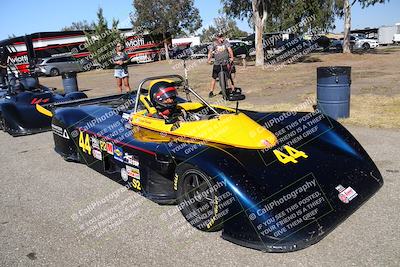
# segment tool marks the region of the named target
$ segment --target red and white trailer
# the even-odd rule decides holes
[[[40,32],[31,34],[30,37],[33,47],[33,60],[55,56],[67,55],[71,55],[78,59],[89,56],[90,54],[85,45],[87,39],[83,31],[63,31],[61,32]],[[164,41],[170,43],[172,39],[164,40],[162,35],[148,34],[137,34],[131,30],[127,29],[119,29],[125,38],[125,50],[132,62],[142,63],[152,61],[159,58],[164,51]],[[4,43],[8,51],[7,63],[15,65],[21,73],[28,72],[29,65],[28,52],[24,36],[1,41],[0,45]]]

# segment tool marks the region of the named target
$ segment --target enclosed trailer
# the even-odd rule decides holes
[[[379,28],[378,33],[378,39],[379,45],[386,45],[393,44],[394,40],[394,35],[398,33],[397,30],[398,26],[397,25],[395,26],[384,26]]]

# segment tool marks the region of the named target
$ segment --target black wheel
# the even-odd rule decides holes
[[[3,131],[4,131],[5,127],[5,120],[1,115],[0,113],[0,130]]]
[[[222,229],[223,218],[222,218],[218,204],[220,193],[222,189],[218,188],[218,184],[202,171],[195,167],[186,164],[177,168],[176,174],[178,178],[177,186],[178,200],[178,206],[186,220],[193,226],[200,230],[210,232]]]
[[[225,72],[226,71],[221,70],[218,77],[219,79],[219,83],[220,87],[223,97],[223,99],[227,100],[227,76]]]
[[[58,69],[56,68],[52,68],[50,71],[50,76],[58,76],[60,73]]]
[[[362,46],[363,49],[365,50],[369,50],[370,48],[370,44],[368,43],[364,43]]]
[[[343,51],[341,50],[343,49],[342,45],[336,45],[335,47],[337,52]]]
[[[0,130],[4,131],[4,132],[8,133],[9,129],[7,124],[7,120],[2,116],[0,114]]]

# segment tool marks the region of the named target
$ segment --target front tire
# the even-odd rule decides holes
[[[193,226],[202,231],[212,232],[222,229],[223,220],[223,216],[221,216],[219,206],[219,198],[221,190],[215,181],[202,171],[196,167],[185,164],[178,167],[176,173],[178,181],[177,184],[178,206],[186,220]]]

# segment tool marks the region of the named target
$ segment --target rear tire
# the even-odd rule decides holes
[[[186,164],[177,167],[176,173],[178,181],[177,184],[178,206],[186,220],[194,227],[202,231],[212,232],[222,230],[223,216],[221,216],[218,201],[221,190],[216,187],[216,182],[201,170],[193,166]]]
[[[50,76],[52,76],[52,77],[60,75],[60,73],[58,69],[56,68],[52,68],[50,71]]]
[[[0,115],[0,130],[5,131],[3,132],[9,133],[9,130],[7,125],[7,121],[4,117]]]
[[[0,113],[0,130],[3,131],[4,131],[5,127],[5,120],[1,115]]]
[[[364,51],[365,50],[369,50],[371,48],[369,43],[364,43],[362,47]]]

